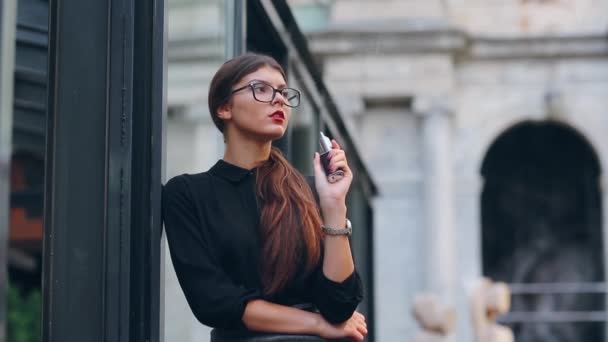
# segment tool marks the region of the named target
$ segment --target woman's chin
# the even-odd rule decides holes
[[[268,126],[263,129],[251,130],[246,134],[250,137],[258,141],[264,142],[277,140],[284,136],[286,131],[286,127],[278,125],[274,125],[273,127]]]
[[[271,136],[270,140],[274,141],[277,140],[281,139],[284,135],[285,134],[281,134],[279,135],[275,135]]]
[[[286,131],[284,127],[275,127],[272,129],[270,129],[266,131],[264,135],[270,140],[276,140],[281,138],[284,136],[285,132]]]

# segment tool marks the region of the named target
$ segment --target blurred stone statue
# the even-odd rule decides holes
[[[509,311],[511,302],[510,290],[506,284],[501,282],[494,282],[487,278],[483,278],[472,294],[471,301],[471,311],[475,337],[475,342],[514,342],[514,336],[511,329],[496,322],[498,315],[503,314]]]
[[[456,318],[454,309],[441,306],[436,296],[428,293],[416,295],[413,302],[412,314],[423,330],[414,337],[414,342],[439,342],[444,341],[444,337],[450,333],[455,323]]]

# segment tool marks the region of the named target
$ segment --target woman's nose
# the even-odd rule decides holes
[[[273,105],[277,103],[280,103],[280,105],[284,105],[286,102],[285,98],[283,96],[280,92],[275,92],[275,96],[273,101],[272,102]]]

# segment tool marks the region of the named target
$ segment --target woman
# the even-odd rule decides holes
[[[343,169],[345,178],[332,184],[327,181],[317,152],[313,160],[315,174],[314,181],[318,204],[306,179],[294,169],[271,143],[285,134],[291,114],[291,108],[299,104],[300,92],[286,86],[284,70],[273,58],[264,55],[247,54],[226,62],[218,71],[211,82],[209,93],[209,108],[214,123],[224,136],[226,146],[224,156],[208,172],[174,177],[165,186],[163,192],[163,214],[172,260],[181,286],[194,314],[201,323],[216,328],[215,333],[226,331],[253,331],[271,333],[316,335],[328,339],[344,338],[361,342],[367,333],[365,318],[354,310],[362,298],[362,282],[354,268],[348,237],[339,233],[347,226],[345,198],[353,177],[344,153],[334,140],[330,156],[330,170]]]

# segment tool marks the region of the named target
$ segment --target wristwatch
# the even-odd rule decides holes
[[[324,225],[322,225],[322,229],[325,234],[334,236],[338,235],[342,235],[351,236],[352,234],[352,227],[351,223],[349,219],[346,219],[346,228],[339,229],[335,228],[328,227]]]

